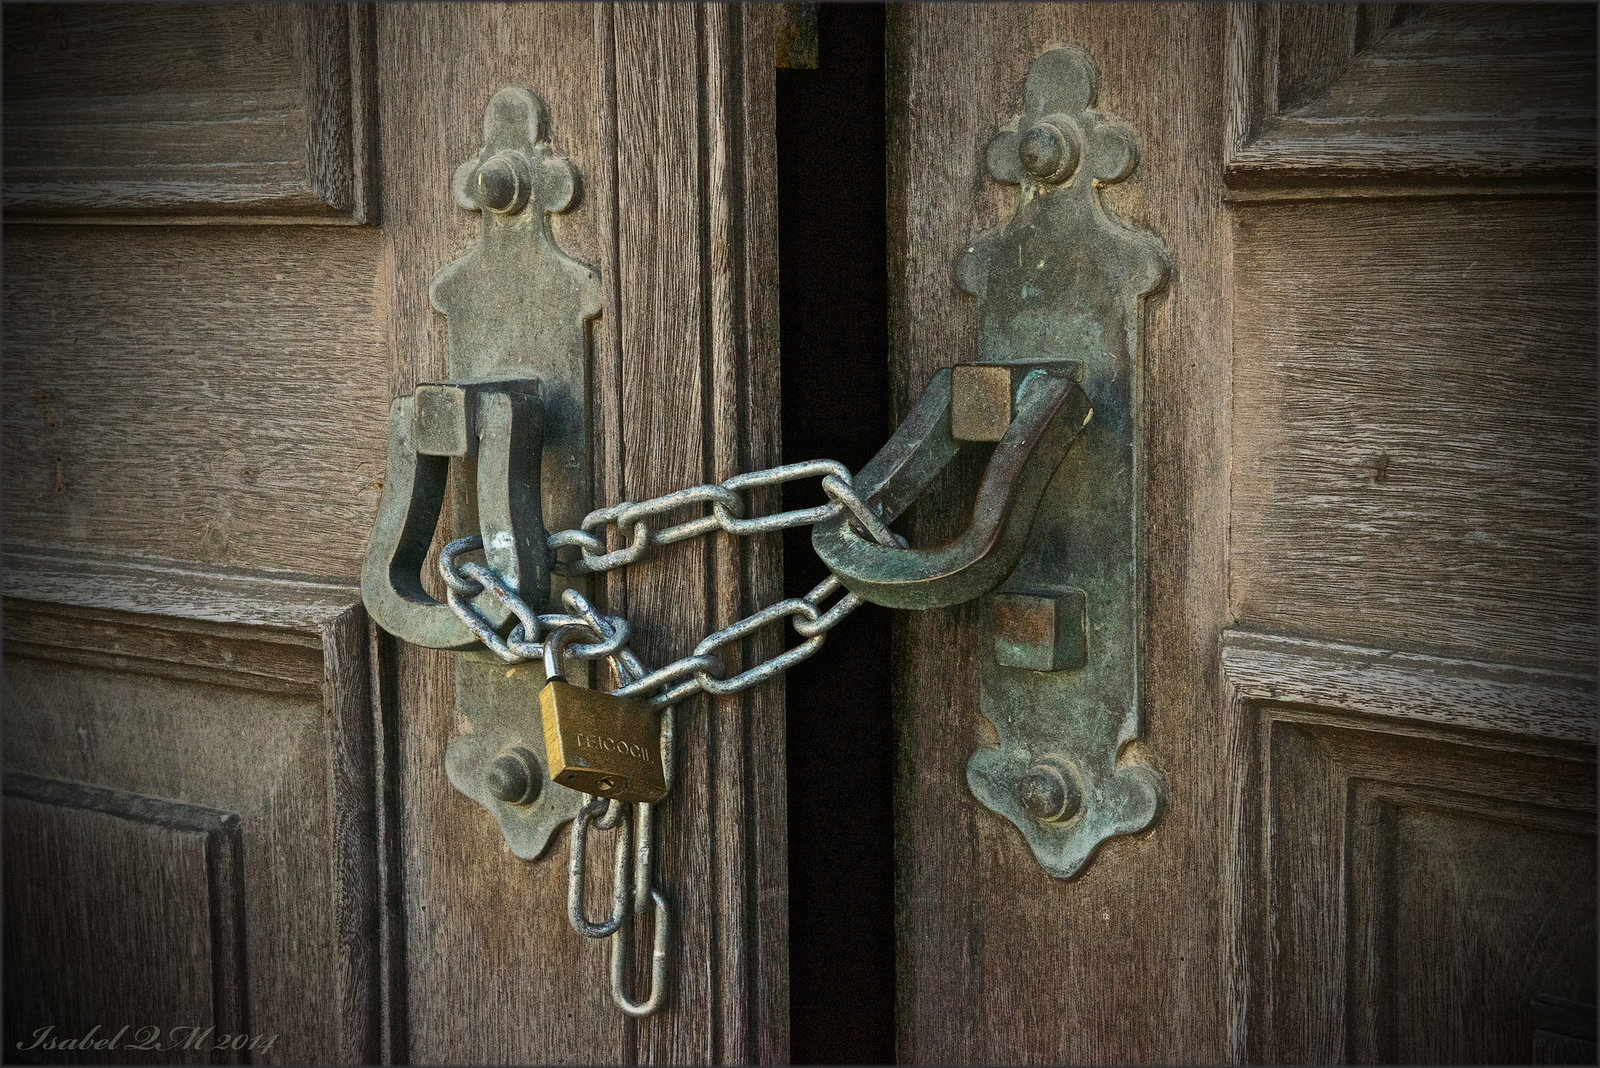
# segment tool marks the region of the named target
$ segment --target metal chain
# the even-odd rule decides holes
[[[635,803],[631,823],[625,822],[626,809],[620,802],[591,797],[575,819],[570,846],[568,897],[569,921],[579,934],[592,938],[611,938],[610,986],[614,1002],[626,1013],[639,1018],[658,1010],[665,997],[671,915],[667,899],[654,882],[654,824],[652,803]],[[613,863],[612,912],[606,921],[595,923],[585,917],[582,902],[587,855],[586,840],[589,826],[605,829],[619,827]],[[650,994],[642,1001],[633,1001],[624,988],[632,936],[631,919],[648,911],[653,915],[655,926],[652,949]],[[566,590],[562,599],[597,641],[594,648],[607,644],[608,617],[600,616],[576,590]],[[675,777],[674,711],[670,706],[660,711],[659,735],[666,789],[669,793]],[[616,653],[619,680],[625,683],[641,678],[647,671],[635,655],[623,648]],[[559,627],[546,638],[554,657],[563,652],[564,635]],[[629,836],[635,848],[632,860],[633,885],[631,901],[627,889]]]
[[[674,705],[695,693],[730,694],[750,688],[816,653],[829,631],[863,602],[849,591],[824,608],[843,587],[832,575],[802,597],[783,599],[704,637],[689,654],[650,672],[628,646],[631,630],[625,618],[601,615],[576,589],[562,591],[563,613],[536,613],[502,577],[485,565],[460,558],[483,547],[482,536],[468,536],[446,544],[438,560],[450,607],[484,645],[509,664],[565,655],[583,660],[611,659],[618,674],[617,696],[643,700],[660,712],[660,744],[668,793],[674,783]],[[822,460],[788,465],[737,475],[720,484],[695,486],[640,502],[624,502],[589,512],[577,528],[550,534],[546,543],[557,574],[578,575],[603,572],[639,562],[654,545],[668,545],[720,530],[736,535],[767,533],[816,523],[848,512],[853,526],[882,545],[907,545],[854,490],[852,473],[835,461]],[[635,803],[631,815],[620,802],[591,797],[576,815],[571,836],[568,876],[568,919],[579,935],[611,939],[610,982],[613,1000],[627,1015],[645,1016],[659,1009],[665,994],[671,914],[666,897],[654,883],[654,805]],[[588,919],[583,907],[589,828],[615,831],[610,914],[600,922]],[[801,643],[728,678],[718,651],[767,625],[789,619]],[[817,476],[830,501],[823,506],[748,517],[739,492]],[[654,917],[650,995],[636,1002],[625,991],[632,936],[632,917],[648,912]],[[471,602],[481,594],[496,598],[518,620],[504,638]],[[693,505],[710,505],[710,514],[654,529],[649,521]],[[626,546],[608,552],[605,527],[631,536]],[[574,546],[579,556],[562,561],[560,551]],[[573,631],[592,640],[569,643]]]
[[[854,526],[880,544],[904,547],[905,543],[854,490],[851,472],[837,461],[817,460],[739,474],[721,483],[691,487],[640,502],[624,502],[594,510],[576,528],[551,534],[546,541],[558,573],[577,575],[603,572],[639,562],[652,546],[672,544],[720,530],[737,535],[767,533],[820,522],[848,512]],[[701,691],[721,695],[739,692],[768,679],[814,654],[832,629],[863,602],[848,591],[828,608],[822,606],[843,587],[832,575],[803,596],[779,601],[705,637],[689,654],[620,686],[615,695],[645,700],[656,709],[668,708]],[[497,573],[480,563],[459,560],[466,553],[483,548],[481,535],[452,540],[441,552],[439,562],[449,605],[485,646],[509,664],[542,658],[545,636],[557,628],[582,625],[597,640],[567,647],[567,654],[579,659],[598,660],[626,654],[630,628],[622,617],[593,616],[586,600],[566,601],[569,614],[537,614]],[[767,625],[788,618],[802,643],[727,679],[717,650]],[[738,492],[818,476],[829,504],[748,518]],[[500,602],[519,620],[504,639],[471,602],[482,593]],[[649,520],[695,504],[710,505],[711,513],[653,530]],[[609,525],[632,536],[627,546],[608,552],[603,530]],[[576,559],[560,560],[559,551],[573,546],[580,550]],[[593,625],[574,604],[588,608]]]

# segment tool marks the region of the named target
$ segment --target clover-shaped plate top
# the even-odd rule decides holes
[[[1020,186],[1018,208],[1008,221],[978,237],[955,264],[960,286],[980,299],[979,359],[1000,362],[1082,360],[1091,380],[1112,364],[1119,376],[1125,373],[1127,327],[1137,313],[1137,299],[1161,286],[1168,266],[1161,243],[1107,213],[1100,200],[1099,187],[1127,178],[1137,163],[1137,137],[1131,128],[1094,108],[1100,78],[1095,64],[1082,49],[1062,45],[1036,58],[1025,79],[1024,110],[992,139],[987,150],[988,169],[998,181]]]

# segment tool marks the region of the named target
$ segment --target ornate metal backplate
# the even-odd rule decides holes
[[[1106,213],[1097,188],[1124,179],[1135,167],[1137,140],[1133,130],[1094,109],[1099,72],[1087,53],[1063,46],[1038,57],[1026,77],[1023,113],[993,137],[986,157],[995,180],[1020,186],[1016,211],[1006,223],[978,237],[956,263],[959,283],[979,300],[978,361],[1006,365],[1076,360],[1093,413],[1041,500],[1027,548],[1009,579],[982,601],[981,708],[998,732],[999,746],[977,750],[968,761],[968,783],[979,800],[1017,825],[1047,872],[1065,879],[1078,874],[1104,839],[1145,829],[1157,815],[1163,795],[1162,777],[1125,750],[1139,736],[1140,519],[1143,479],[1137,447],[1143,298],[1163,285],[1168,267],[1161,242]]]
[[[429,288],[433,306],[448,317],[448,372],[453,381],[538,379],[543,408],[543,449],[539,480],[545,528],[575,527],[591,504],[588,421],[588,323],[601,312],[602,299],[598,273],[566,255],[555,243],[548,218],[573,204],[579,187],[576,169],[549,147],[547,108],[537,96],[518,87],[499,90],[485,110],[483,147],[454,172],[453,193],[461,207],[480,211],[484,226],[475,248],[440,270]],[[484,651],[456,655],[458,732],[446,752],[446,771],[454,787],[491,811],[514,855],[530,860],[542,853],[559,825],[575,816],[584,796],[547,780],[538,695],[545,679],[537,664],[509,667]],[[523,761],[536,796],[522,803],[507,802],[495,762]],[[468,530],[475,519],[468,507],[460,520]]]

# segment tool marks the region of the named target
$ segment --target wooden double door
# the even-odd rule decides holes
[[[1594,9],[1549,5],[911,5],[864,13],[790,5],[8,5],[5,10],[5,1056],[14,1060],[610,1063],[889,1059],[914,1063],[1594,1061],[1596,439]],[[605,305],[589,336],[595,504],[641,497],[828,449],[830,424],[881,440],[937,369],[972,358],[976,309],[950,273],[957,252],[1016,208],[984,163],[989,136],[1021,109],[1028,64],[1062,42],[1084,48],[1101,69],[1099,106],[1139,132],[1138,168],[1100,193],[1109,211],[1164,242],[1172,269],[1142,318],[1141,737],[1129,751],[1165,777],[1165,807],[1148,832],[1111,840],[1078,879],[1056,880],[965,785],[968,755],[991,740],[978,704],[976,608],[860,613],[790,684],[774,684],[680,708],[679,784],[661,816],[661,880],[676,914],[673,991],[663,1013],[632,1021],[611,1004],[604,953],[568,928],[563,836],[543,861],[511,857],[489,816],[446,780],[445,747],[458,729],[451,654],[395,643],[362,610],[358,573],[382,487],[389,401],[444,369],[445,334],[426,287],[481,226],[449,193],[495,91],[521,85],[548,103],[551,144],[581,175],[581,195],[551,223],[560,246],[600,272]],[[596,589],[658,663],[808,576],[772,537],[675,546]],[[978,471],[957,466],[900,525],[916,545],[960,530]],[[882,125],[796,103],[848,58]],[[839,332],[879,316],[876,345]]]

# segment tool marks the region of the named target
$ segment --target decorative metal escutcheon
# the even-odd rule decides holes
[[[1161,775],[1126,751],[1141,732],[1139,680],[1140,532],[1144,477],[1137,445],[1144,298],[1165,283],[1168,266],[1160,241],[1111,216],[1100,202],[1099,187],[1128,177],[1138,157],[1134,130],[1094,109],[1100,74],[1087,53],[1063,46],[1036,58],[1026,77],[1023,113],[991,139],[986,156],[993,178],[1020,187],[1016,210],[1006,223],[978,237],[956,263],[959,284],[979,300],[978,356],[1001,365],[1055,359],[1078,361],[1094,416],[1044,492],[1028,543],[1014,571],[982,604],[981,707],[999,734],[999,746],[977,750],[968,761],[968,783],[979,800],[1017,825],[1045,870],[1060,878],[1075,877],[1106,838],[1142,831],[1156,819],[1165,793]]]
[[[473,249],[440,270],[429,287],[432,306],[447,317],[447,380],[420,384],[413,395],[393,402],[386,480],[362,576],[363,600],[376,623],[403,640],[427,647],[464,650],[455,660],[458,732],[447,748],[446,769],[453,786],[491,811],[514,855],[531,860],[542,853],[555,829],[576,815],[584,796],[547,780],[538,695],[545,678],[536,664],[509,668],[487,652],[453,610],[424,591],[422,573],[444,500],[449,467],[476,489],[472,494],[458,484],[454,498],[457,525],[482,532],[486,562],[537,610],[552,596],[546,544],[546,525],[575,526],[590,506],[591,482],[587,417],[589,324],[602,310],[598,273],[564,254],[552,235],[548,216],[566,210],[578,193],[578,173],[548,144],[546,105],[521,88],[505,88],[492,97],[484,115],[482,148],[455,171],[451,189],[459,206],[482,214],[482,231]],[[502,632],[514,621],[495,598],[480,595],[473,606]]]
[[[1161,243],[1107,214],[1097,190],[1130,174],[1137,157],[1134,131],[1094,109],[1099,73],[1086,52],[1061,46],[1038,57],[1026,77],[1023,112],[992,139],[986,157],[994,179],[1020,187],[1016,210],[1005,223],[977,238],[956,261],[957,280],[980,303],[976,361],[939,372],[889,444],[858,476],[856,486],[888,520],[898,515],[965,441],[996,442],[968,531],[947,546],[922,550],[876,545],[852,532],[843,518],[816,527],[812,544],[847,587],[869,601],[904,608],[932,608],[981,596],[980,695],[982,712],[996,727],[1000,745],[975,751],[968,763],[968,784],[981,803],[1015,823],[1048,873],[1073,878],[1107,838],[1145,830],[1157,816],[1165,790],[1161,776],[1126,750],[1140,735],[1139,679],[1140,513],[1144,479],[1136,446],[1143,298],[1163,285],[1168,267]]]
[[[1160,242],[1108,214],[1098,188],[1127,177],[1137,159],[1134,131],[1094,109],[1099,73],[1085,52],[1061,46],[1037,58],[1026,78],[1023,113],[991,140],[986,158],[993,177],[1020,188],[1016,210],[1006,222],[976,239],[957,260],[957,280],[980,303],[976,359],[938,372],[883,450],[854,478],[853,488],[885,524],[900,515],[964,446],[985,442],[993,449],[967,531],[946,545],[920,549],[868,537],[845,509],[813,529],[813,546],[835,576],[861,598],[891,607],[924,609],[980,599],[979,700],[1000,741],[971,755],[967,782],[981,803],[1015,823],[1048,873],[1073,878],[1108,837],[1144,831],[1161,809],[1164,781],[1128,747],[1139,738],[1140,536],[1144,479],[1137,446],[1143,300],[1166,280],[1166,257]],[[439,272],[429,291],[434,306],[448,318],[448,379],[422,385],[392,408],[388,474],[363,574],[363,598],[377,623],[407,642],[439,648],[479,650],[478,639],[452,608],[425,593],[422,575],[452,466],[475,485],[475,495],[456,487],[456,521],[480,530],[487,564],[536,610],[551,597],[545,526],[576,527],[591,505],[587,409],[588,322],[601,312],[599,276],[558,249],[548,220],[576,197],[577,172],[547,145],[545,106],[524,89],[504,89],[487,107],[482,148],[455,172],[456,201],[483,216],[477,246]],[[557,827],[577,814],[583,795],[549,780],[539,696],[545,673],[528,663],[509,667],[482,650],[456,657],[459,728],[445,755],[450,781],[492,813],[515,856],[541,855]],[[512,622],[497,600],[484,596],[475,607],[503,636]]]

